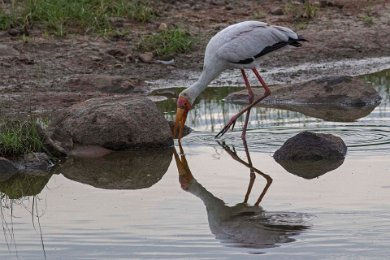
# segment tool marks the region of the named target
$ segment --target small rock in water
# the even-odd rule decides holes
[[[277,150],[274,155],[275,160],[321,160],[323,159],[328,160],[344,158],[347,152],[347,148],[343,140],[339,137],[329,134],[314,133],[308,131],[304,131],[289,139],[284,143],[282,147]]]
[[[337,168],[343,164],[345,155],[347,151],[347,147],[341,138],[330,134],[319,134],[306,131],[298,134],[285,142],[282,147],[277,150],[274,155],[274,159],[286,170],[291,173],[306,179],[312,179],[324,174]]]

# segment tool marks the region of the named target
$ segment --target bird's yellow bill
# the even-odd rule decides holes
[[[173,137],[176,138],[176,137],[180,140],[182,137],[183,131],[185,124],[187,116],[188,111],[185,109],[181,108],[177,108],[177,110],[175,124],[173,131]],[[178,132],[178,136],[177,134]]]

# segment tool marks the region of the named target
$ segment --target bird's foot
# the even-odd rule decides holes
[[[229,120],[229,121],[224,127],[215,137],[215,138],[219,138],[223,136],[229,129],[231,126],[231,130],[233,130],[237,119],[239,117],[235,116],[233,117]]]

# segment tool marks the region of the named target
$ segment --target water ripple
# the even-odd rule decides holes
[[[307,127],[278,127],[259,129],[248,130],[247,135],[247,140],[250,150],[267,153],[274,153],[288,139],[303,131],[311,131],[319,133],[333,134],[343,139],[347,146],[349,153],[364,153],[368,151],[372,154],[387,154],[390,149],[390,127],[385,125],[375,125],[359,124],[343,125],[341,124],[336,127],[332,126],[322,126],[319,128],[314,125]],[[222,139],[214,139],[215,133],[207,132],[195,132],[184,139],[183,143],[194,145],[217,145],[217,141],[223,141],[230,145],[234,145],[236,149],[242,150],[243,148],[240,129],[226,133]]]

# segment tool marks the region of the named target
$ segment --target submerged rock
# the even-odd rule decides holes
[[[285,86],[276,86],[271,88],[272,94],[257,105],[260,106],[285,109],[300,112],[310,116],[332,121],[352,121],[365,116],[371,112],[380,103],[381,98],[377,91],[368,83],[362,79],[355,77],[341,76],[335,77],[326,77],[309,81],[305,83]],[[233,93],[226,97],[227,101],[235,103],[248,104],[247,90],[237,92]],[[252,88],[256,96],[261,96],[263,93],[263,88]]]
[[[19,172],[17,168],[12,162],[5,158],[1,157],[0,158],[0,182],[2,182],[6,181]]]
[[[159,181],[166,172],[171,162],[173,150],[171,147],[166,149],[155,149],[136,151],[128,151],[114,152],[103,157],[99,158],[83,158],[71,157],[63,164],[56,167],[55,172],[61,173],[67,178],[72,180],[99,188],[108,189],[140,189],[150,187]]]
[[[186,136],[192,132],[193,130],[193,129],[185,125],[183,129],[183,133],[182,131],[183,136],[182,137]],[[170,128],[173,133],[174,125],[175,127],[175,122],[173,121],[168,121],[169,125]],[[174,138],[177,139],[177,137]]]
[[[47,154],[43,153],[28,153],[19,158],[14,162],[16,167],[18,168],[20,172],[27,173],[41,173],[46,174],[53,164],[51,163],[50,159]]]
[[[90,145],[96,145],[113,150],[122,150],[134,148],[161,147],[171,146],[173,142],[169,126],[162,113],[153,102],[144,97],[138,96],[114,96],[102,98],[93,98],[75,105],[69,108],[60,116],[53,123],[51,127],[54,128],[52,138],[58,134],[62,136],[66,135],[72,139],[75,144]]]
[[[341,138],[330,134],[313,133],[311,132],[305,131],[287,140],[282,147],[277,150],[274,155],[274,159],[284,168],[289,172],[301,177],[308,179],[315,178],[339,167],[343,162],[347,151],[347,147]]]

